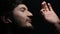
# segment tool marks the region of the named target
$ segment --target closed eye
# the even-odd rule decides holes
[[[23,12],[27,9],[25,7],[22,7],[21,6],[20,11],[24,11]]]

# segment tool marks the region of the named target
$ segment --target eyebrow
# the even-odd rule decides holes
[[[19,8],[22,9],[26,10],[26,8],[24,7]]]

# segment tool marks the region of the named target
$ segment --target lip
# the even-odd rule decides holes
[[[25,22],[31,23],[32,22],[30,18],[29,18],[25,20],[27,21]]]

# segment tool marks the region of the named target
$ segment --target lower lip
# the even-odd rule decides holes
[[[27,21],[29,23],[33,23],[31,21]]]

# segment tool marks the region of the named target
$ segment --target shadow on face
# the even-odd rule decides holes
[[[12,14],[13,12],[13,17],[19,26],[26,27],[32,27],[31,20],[29,17],[29,16],[33,16],[31,12],[29,12],[27,6],[23,4],[19,4],[16,8],[15,7],[13,11]]]

